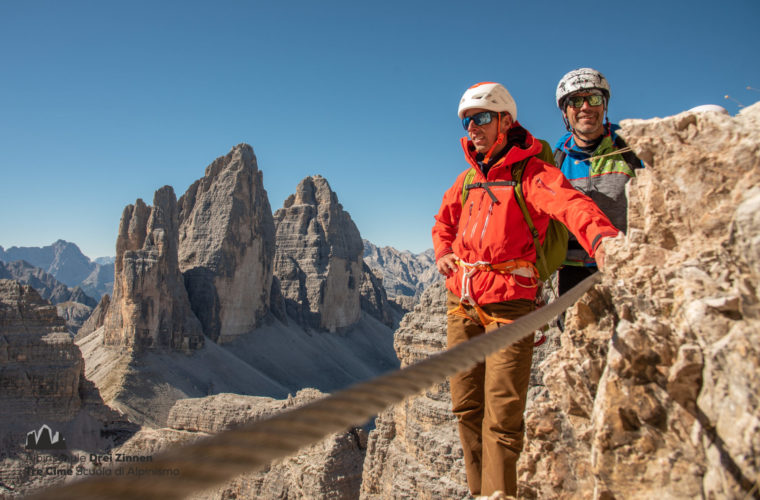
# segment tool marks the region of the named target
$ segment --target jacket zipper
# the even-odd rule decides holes
[[[492,213],[493,207],[493,202],[491,202],[489,208],[488,213],[485,220],[482,232],[481,231],[480,241],[480,245],[484,244],[483,243],[484,236]]]
[[[462,227],[461,235],[463,242],[466,232],[466,231],[472,219],[472,212],[474,203],[473,201],[469,201],[469,206],[468,217],[465,224]]]
[[[481,199],[481,203],[479,203],[478,211],[476,216],[475,219],[473,226],[472,226],[469,238],[472,242],[474,240],[474,236],[477,228],[478,222],[480,218],[481,209],[480,207],[482,203],[482,197]]]

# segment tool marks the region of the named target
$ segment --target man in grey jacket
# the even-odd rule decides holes
[[[559,82],[556,92],[556,101],[568,131],[555,145],[554,161],[575,188],[592,198],[619,231],[625,232],[627,228],[627,201],[625,191],[627,182],[635,176],[636,169],[642,168],[642,163],[616,133],[618,126],[610,123],[607,117],[610,89],[607,79],[599,72],[590,68],[581,68],[568,72]],[[559,272],[559,293],[563,294],[585,278],[597,271],[596,262],[581,247],[575,239],[571,236],[565,262]]]

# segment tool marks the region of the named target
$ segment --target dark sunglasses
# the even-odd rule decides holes
[[[465,130],[467,130],[469,126],[470,122],[474,122],[476,125],[481,126],[487,124],[491,122],[494,116],[498,116],[498,113],[493,112],[489,111],[485,111],[476,114],[472,116],[463,118],[462,123]]]
[[[567,98],[567,104],[574,108],[582,108],[584,101],[588,102],[590,106],[594,107],[599,106],[603,104],[604,100],[602,95],[591,95],[587,96],[573,96]]]

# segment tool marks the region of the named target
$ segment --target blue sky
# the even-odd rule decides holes
[[[91,258],[113,254],[121,211],[139,197],[150,204],[155,190],[169,183],[179,198],[213,160],[243,141],[254,147],[273,211],[278,209],[304,176],[324,175],[366,240],[418,252],[432,246],[429,233],[443,193],[465,167],[458,140],[464,134],[456,114],[458,99],[468,86],[483,80],[503,82],[517,100],[519,121],[533,134],[554,143],[565,130],[553,99],[558,78],[571,69],[588,65],[605,73],[612,87],[610,119],[665,117],[704,103],[721,104],[733,115],[740,109],[726,94],[747,106],[760,99],[760,75],[758,63],[760,4],[757,0],[604,2],[422,1],[164,1],[0,1],[0,246],[45,246],[61,238],[75,243]]]

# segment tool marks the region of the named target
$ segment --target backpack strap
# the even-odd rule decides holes
[[[495,181],[493,182],[480,182],[468,184],[464,186],[464,190],[468,193],[470,189],[477,188],[483,188],[487,193],[490,197],[494,203],[499,204],[499,201],[490,189],[489,186],[516,186],[518,182],[512,181]],[[466,201],[466,196],[463,192],[464,201]]]
[[[542,147],[541,152],[535,156],[539,159],[551,165],[556,166],[560,166],[554,163],[554,158],[552,153],[552,149],[548,142],[542,139],[537,139],[540,143]]]
[[[535,226],[529,213],[527,207],[525,200],[522,183],[522,175],[527,164],[531,157],[529,157],[513,165],[512,170],[513,179],[516,179],[515,196],[533,239],[534,245],[537,255],[537,264],[540,262],[543,268],[546,264],[546,262],[542,246],[540,245],[539,233]],[[546,269],[539,269],[546,274]]]
[[[561,148],[557,148],[554,152],[554,157],[553,155],[555,165],[556,167],[561,169],[562,164],[564,161],[566,157],[566,152]]]
[[[467,199],[469,192],[468,186],[472,184],[471,183],[475,176],[476,172],[475,168],[471,167],[468,171],[465,177],[462,189],[461,203],[463,207]]]
[[[532,157],[528,157],[512,165],[512,181],[481,182],[475,183],[470,182],[474,179],[476,171],[474,167],[469,170],[465,176],[462,193],[462,207],[465,203],[471,188],[484,188],[494,203],[499,203],[498,199],[489,188],[489,186],[513,186],[516,200],[520,208],[533,240],[537,258],[537,263],[540,262],[543,269],[538,270],[547,275],[549,274],[546,268],[546,261],[543,249],[540,243],[539,234],[528,211],[522,186],[522,174],[527,164]],[[552,150],[546,141],[541,141],[542,145],[542,152],[544,156],[548,156]],[[535,156],[540,159],[540,155]]]
[[[539,238],[539,233],[534,224],[527,207],[523,190],[522,177],[530,158],[528,158],[513,166],[513,178],[517,180],[517,185],[515,188],[515,196],[533,240],[536,253],[536,264],[539,275],[548,285],[555,297],[559,296],[551,282],[550,275],[562,261],[565,257],[568,232],[565,226],[558,221],[551,219],[547,228],[545,238],[550,238],[558,244],[561,240],[565,242],[562,257],[558,260],[554,249],[555,245],[552,246],[551,253],[552,263],[549,262],[549,258]]]

